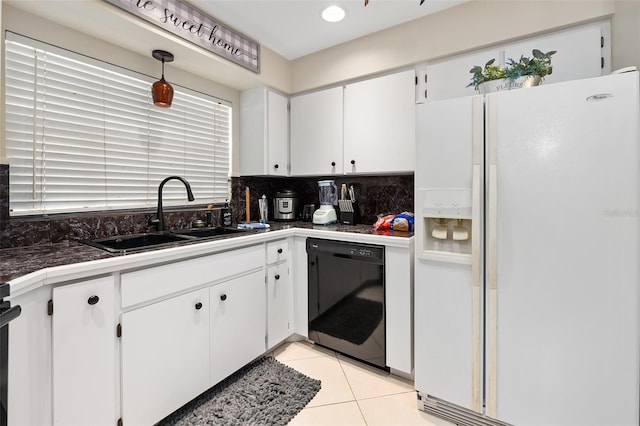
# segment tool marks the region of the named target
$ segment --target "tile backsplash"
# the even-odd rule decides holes
[[[360,207],[362,224],[374,224],[378,214],[397,213],[405,211],[413,211],[414,197],[413,174],[385,176],[358,176],[286,178],[260,177],[235,177],[231,179],[231,198],[232,218],[234,224],[245,220],[245,187],[250,187],[251,202],[250,207],[252,220],[258,219],[258,198],[265,194],[269,201],[270,220],[272,219],[273,201],[276,192],[285,189],[290,189],[296,192],[299,200],[300,212],[304,204],[319,204],[317,180],[334,179],[339,188],[341,184],[353,185]],[[101,212],[77,214],[27,216],[9,218],[9,165],[0,165],[0,248],[4,248],[54,243],[70,240],[79,240],[99,238],[115,235],[130,234],[154,231],[148,220],[155,217],[155,212],[139,211],[118,213],[110,212]],[[181,210],[165,209],[165,222],[167,229],[190,227],[193,220],[206,220],[206,211],[202,205],[197,207]],[[215,225],[220,224],[220,206],[215,207],[212,217]]]
[[[284,189],[291,189],[297,193],[300,210],[304,204],[315,204],[316,208],[319,206],[317,181],[327,179],[334,179],[339,189],[342,184],[353,185],[361,212],[361,222],[365,224],[373,224],[379,214],[398,213],[405,211],[413,212],[414,204],[414,183],[413,174],[406,175],[370,176],[310,177],[298,178],[248,177],[232,178],[232,199],[231,203],[233,220],[236,222],[245,220],[245,188],[249,186],[250,194],[250,214],[253,221],[259,217],[257,200],[264,194],[269,201],[269,211],[271,220],[273,209],[273,200],[275,193]]]

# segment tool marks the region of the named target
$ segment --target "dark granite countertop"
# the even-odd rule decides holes
[[[68,241],[60,243],[44,245],[36,245],[4,249],[0,249],[0,283],[6,282],[19,277],[45,268],[114,257],[118,255],[75,241]],[[296,228],[333,231],[372,235],[381,235],[405,238],[412,237],[413,233],[374,230],[371,225],[346,225],[336,224],[324,226],[317,225],[307,222],[295,221],[297,222],[270,222],[271,231]],[[186,244],[198,244],[197,240]]]
[[[113,257],[113,254],[107,252],[75,241],[70,241],[61,243],[10,248],[0,250],[0,282],[6,282],[16,278],[44,268]]]
[[[295,228],[323,230],[371,235],[378,235],[399,237],[403,237],[405,238],[413,236],[413,233],[388,231],[390,230],[382,231],[374,230],[371,224],[345,225],[340,224],[324,225],[315,225],[310,222],[297,221],[289,222],[272,222],[269,223],[272,230]]]

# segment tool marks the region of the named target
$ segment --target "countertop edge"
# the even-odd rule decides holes
[[[259,244],[275,239],[291,237],[309,237],[347,241],[358,243],[377,244],[391,247],[410,248],[413,241],[413,236],[402,236],[376,235],[338,231],[291,227],[285,229],[273,230],[218,240],[198,242],[198,243],[112,257],[86,261],[44,268],[13,279],[8,281],[11,287],[11,293],[8,300],[42,287],[63,282],[83,279],[96,276],[104,275],[129,269],[135,269],[192,258]]]

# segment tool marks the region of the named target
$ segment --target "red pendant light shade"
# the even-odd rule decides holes
[[[171,53],[161,50],[154,50],[152,54],[154,58],[162,62],[162,76],[160,80],[153,83],[152,90],[154,105],[164,108],[169,108],[171,105],[173,97],[173,88],[164,78],[164,63],[173,61],[174,57]]]

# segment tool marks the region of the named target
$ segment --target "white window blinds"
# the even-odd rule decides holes
[[[106,210],[150,207],[156,205],[158,184],[167,176],[179,174],[190,182],[197,203],[222,202],[229,197],[229,176],[231,156],[231,108],[230,103],[174,85],[174,99],[170,109],[160,109],[153,105],[150,89],[153,79],[121,68],[7,32],[5,51],[6,143],[10,169],[10,207],[12,215]],[[186,203],[186,192],[181,182],[171,181],[163,188],[164,205],[178,205]]]

